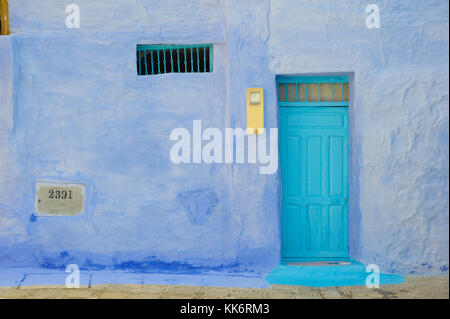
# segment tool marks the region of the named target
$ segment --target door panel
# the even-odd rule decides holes
[[[282,254],[284,258],[321,257],[348,257],[348,251],[348,150],[348,116],[346,107],[280,107],[280,147],[283,193],[282,234]]]
[[[343,167],[343,152],[344,148],[343,137],[335,136],[330,136],[330,154],[329,158],[330,176],[330,196],[336,196],[343,195],[344,180],[343,176],[344,172]]]
[[[306,136],[307,146],[307,195],[309,196],[320,195],[322,192],[322,178],[321,180],[322,172],[322,164],[320,160],[322,153],[322,137],[314,136]]]

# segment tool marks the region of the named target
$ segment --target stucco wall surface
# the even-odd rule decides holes
[[[193,119],[202,120],[202,127],[246,127],[245,88],[264,87],[266,127],[278,127],[275,82],[276,74],[347,74],[351,79],[350,132],[350,202],[349,221],[350,255],[365,263],[377,263],[382,271],[404,274],[448,274],[448,1],[378,1],[382,26],[378,29],[367,29],[365,8],[369,1],[241,1],[233,0],[171,1],[129,0],[105,1],[10,0],[11,35],[0,40],[0,267],[33,266],[58,267],[75,262],[82,267],[106,267],[195,271],[200,268],[244,267],[271,269],[280,259],[281,174],[260,175],[258,164],[173,164],[170,160],[170,131],[178,126],[192,130]],[[214,43],[214,72],[205,74],[171,74],[142,77],[136,75],[136,43]],[[86,184],[86,213],[70,217],[41,217],[34,214],[34,184],[37,180]],[[79,4],[81,14],[80,29],[67,29],[65,7],[70,3]]]

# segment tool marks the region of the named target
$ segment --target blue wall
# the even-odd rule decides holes
[[[270,268],[278,263],[280,256],[280,173],[260,176],[258,164],[172,164],[169,159],[171,130],[177,127],[191,128],[193,119],[202,120],[202,127],[246,127],[245,88],[264,87],[266,127],[278,127],[275,82],[276,74],[345,74],[351,77],[350,136],[350,254],[365,263],[377,263],[383,271],[405,274],[439,274],[448,272],[448,1],[380,1],[381,29],[369,29],[365,25],[367,1],[240,1],[236,0],[168,1],[134,0],[107,1],[9,0],[12,35],[0,39],[0,266],[60,266],[76,262],[82,267],[95,266],[151,267],[192,270],[196,267],[229,267]],[[136,43],[214,43],[214,72],[207,74],[171,74],[142,77],[136,75]],[[85,214],[73,217],[35,217],[34,212],[34,181],[85,182],[87,196]],[[65,7],[70,3],[79,4],[81,12],[81,29],[65,28]]]

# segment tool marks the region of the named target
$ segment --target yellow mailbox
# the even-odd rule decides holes
[[[264,106],[263,92],[263,88],[247,88],[247,134],[264,134],[264,111],[263,104]]]
[[[7,0],[0,0],[0,35],[8,35],[9,33],[9,27],[8,4]]]

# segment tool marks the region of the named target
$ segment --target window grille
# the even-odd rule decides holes
[[[213,68],[213,44],[193,45],[145,45],[137,44],[137,71],[138,75],[152,75],[168,73],[195,73],[212,72]]]
[[[345,76],[323,77],[297,77],[281,76],[277,78],[278,92],[278,101],[280,106],[348,106],[349,100],[349,87],[348,78]]]

